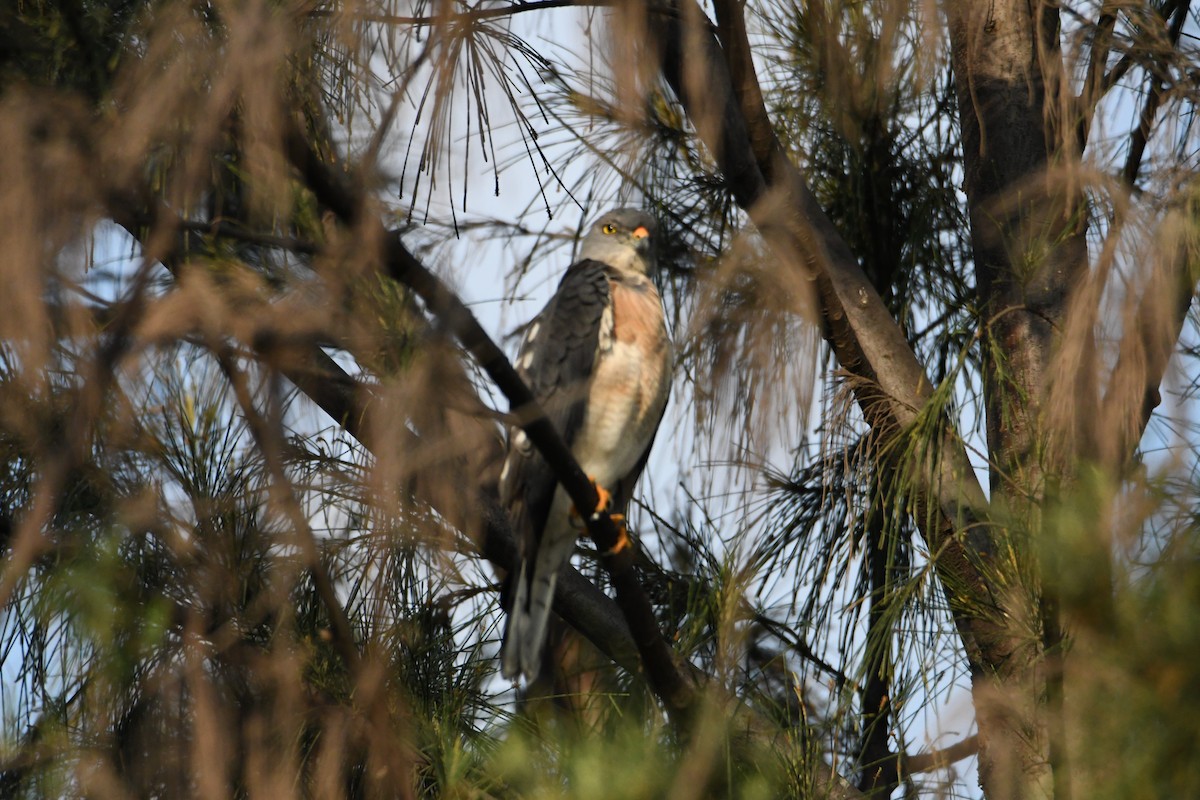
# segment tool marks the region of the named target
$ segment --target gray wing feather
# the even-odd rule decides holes
[[[592,261],[582,261],[572,266],[564,276],[557,291],[528,329],[538,331],[532,341],[524,340],[518,360],[518,370],[569,448],[584,421],[589,383],[596,359],[602,317],[609,301],[606,265]],[[524,439],[515,429],[510,432],[506,469],[500,487],[501,501],[515,511],[513,503],[520,503],[528,517],[526,528],[536,534],[527,544],[536,545],[543,529],[558,479],[535,448],[518,446]]]
[[[603,317],[610,300],[607,265],[586,259],[568,268],[554,296],[531,324],[518,358],[518,370],[569,448],[585,418],[589,385],[595,365]],[[503,673],[511,678],[522,672],[531,678],[536,674],[558,570],[569,558],[575,541],[541,542],[558,483],[556,475],[518,429],[510,430],[508,451],[501,480],[501,501],[507,506],[521,545],[522,565],[514,586],[510,587],[511,598],[502,663]]]

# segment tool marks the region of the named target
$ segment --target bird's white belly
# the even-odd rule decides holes
[[[653,361],[661,361],[662,351],[648,353],[634,343],[614,339],[611,351],[601,354],[593,379],[588,407],[581,429],[572,449],[582,468],[602,486],[611,489],[635,467],[643,452],[662,411],[657,384],[665,377],[663,363],[647,363],[649,355]]]

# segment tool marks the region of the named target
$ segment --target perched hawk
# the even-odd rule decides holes
[[[579,260],[566,271],[554,296],[527,328],[516,367],[585,472],[593,479],[602,498],[610,494],[609,513],[623,514],[646,460],[666,405],[671,381],[672,351],[659,295],[649,276],[653,262],[655,220],[647,213],[633,209],[619,209],[602,216],[582,241]],[[520,429],[511,429],[500,481],[500,494],[521,543],[522,562],[508,593],[512,599],[502,656],[502,673],[511,679],[522,673],[530,681],[538,674],[558,572],[569,559],[582,524],[554,474]]]

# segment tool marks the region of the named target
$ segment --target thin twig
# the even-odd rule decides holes
[[[1134,186],[1138,177],[1153,124],[1162,101],[1164,92],[1165,54],[1158,59],[1157,69],[1149,71],[1150,88],[1138,118],[1138,125],[1131,135],[1128,156],[1121,175],[1128,186]],[[1168,40],[1173,50],[1176,46],[1190,5],[1190,0],[1177,0],[1168,31]]]
[[[1110,52],[1113,33],[1117,19],[1116,4],[1107,1],[1102,8],[1092,38],[1087,74],[1079,95],[1076,99],[1076,104],[1079,109],[1078,145],[1082,149],[1086,144],[1095,110],[1107,90],[1105,86],[1105,66]]]

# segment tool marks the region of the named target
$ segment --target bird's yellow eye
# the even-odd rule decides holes
[[[617,231],[617,225],[610,223],[604,225],[602,229],[603,233],[611,235]]]

